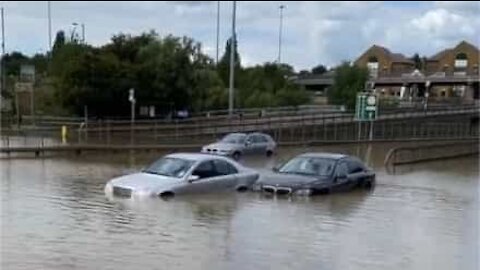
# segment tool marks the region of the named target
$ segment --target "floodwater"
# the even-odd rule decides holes
[[[271,167],[277,162],[304,151],[335,151],[354,154],[367,161],[377,170],[377,185],[373,191],[359,191],[308,198],[271,198],[252,193],[246,193],[181,197],[168,201],[157,199],[134,201],[123,199],[108,202],[103,192],[104,185],[110,178],[132,170],[138,170],[159,155],[151,154],[131,155],[93,155],[74,157],[0,159],[1,193],[1,269],[342,269],[479,269],[479,190],[479,166],[477,157],[448,160],[404,167],[395,175],[388,175],[383,168],[383,157],[392,144],[375,144],[370,151],[365,147],[345,146],[282,149],[278,155],[271,159],[256,157],[245,160],[245,164],[258,168]]]

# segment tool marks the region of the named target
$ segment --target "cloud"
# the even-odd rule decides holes
[[[249,2],[237,1],[237,34],[241,56],[244,64],[252,65],[268,61],[273,63],[278,57],[279,4],[285,5],[282,47],[282,61],[291,64],[298,70],[312,67],[320,63],[330,66],[338,64],[343,60],[353,60],[374,43],[388,47],[393,51],[410,55],[418,51],[421,55],[430,55],[441,49],[452,46],[464,39],[479,45],[480,29],[479,2],[296,2],[292,1],[272,2]],[[181,1],[165,2],[135,1],[115,2],[52,2],[52,20],[54,33],[61,29],[71,32],[73,22],[84,23],[86,27],[86,39],[89,44],[100,45],[108,42],[112,35],[120,32],[136,34],[154,29],[162,35],[171,34],[180,36],[187,35],[202,43],[206,53],[214,57],[216,52],[216,16],[217,6],[215,1]],[[5,1],[3,5],[6,13],[6,51],[18,50],[31,54],[48,49],[47,12],[46,2],[17,2]],[[221,1],[220,55],[222,55],[226,41],[231,35],[231,21],[232,3]]]

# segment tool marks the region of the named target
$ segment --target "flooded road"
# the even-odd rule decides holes
[[[383,159],[391,144],[377,144],[369,151],[366,147],[340,146],[305,148],[287,148],[271,159],[256,157],[246,159],[243,163],[256,168],[272,167],[275,163],[305,151],[335,151],[357,155],[377,170],[377,186],[372,192],[361,191],[308,198],[271,198],[252,193],[248,193],[178,197],[170,201],[155,199],[140,201],[122,200],[108,201],[103,194],[103,186],[110,178],[131,170],[138,170],[160,154],[124,155],[91,155],[78,158],[70,157],[0,160],[1,193],[1,269],[403,269],[479,269],[479,194],[480,190],[478,157],[427,163],[405,167],[397,175],[388,175],[383,168]]]

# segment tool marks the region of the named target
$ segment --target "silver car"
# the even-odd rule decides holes
[[[182,194],[231,190],[244,191],[250,189],[259,176],[257,172],[242,165],[228,158],[196,153],[179,153],[168,155],[156,161],[148,167],[140,172],[112,179],[105,185],[105,192],[107,196],[136,197],[145,197],[158,196],[162,198],[167,198]]]
[[[275,151],[276,147],[276,143],[269,135],[255,132],[247,134],[243,133],[231,133],[227,135],[219,141],[209,145],[204,146],[201,151],[203,153],[213,154],[232,157],[236,160],[239,160],[241,156],[249,154],[263,154],[267,156],[271,156]]]

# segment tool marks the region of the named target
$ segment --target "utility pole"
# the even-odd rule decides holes
[[[82,32],[82,43],[85,44],[85,24],[83,23],[81,24]]]
[[[217,1],[217,16],[216,33],[216,63],[218,66],[219,52],[219,40],[220,22],[220,1]]]
[[[279,6],[280,12],[280,17],[279,30],[279,34],[278,51],[278,56],[277,63],[280,64],[281,62],[281,47],[282,39],[283,21],[283,10],[285,7],[285,5],[281,5]]]
[[[47,1],[47,5],[48,19],[48,36],[49,46],[50,54],[52,51],[52,43],[51,20],[51,1]]]
[[[233,117],[234,89],[234,73],[235,57],[234,50],[235,52],[236,38],[235,31],[236,9],[236,1],[233,1],[232,20],[232,33],[230,43],[230,68],[229,89],[229,117]]]

